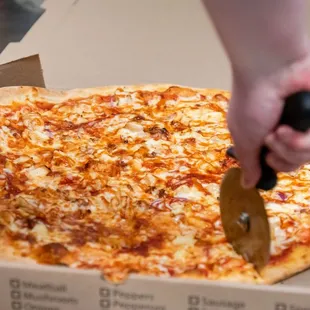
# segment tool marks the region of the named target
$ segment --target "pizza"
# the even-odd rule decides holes
[[[58,91],[29,87],[0,88],[0,255],[2,260],[23,262],[29,264],[57,265],[72,268],[100,270],[109,281],[116,282],[122,281],[131,274],[185,278],[231,281],[261,284],[274,283],[305,269],[310,265],[310,165],[306,165],[296,172],[279,176],[279,184],[273,191],[262,193],[266,203],[272,237],[270,262],[259,275],[252,265],[235,252],[225,238],[219,212],[219,186],[226,170],[239,164],[225,154],[232,141],[225,122],[230,93],[221,90],[197,89],[175,85],[159,85],[122,86]]]

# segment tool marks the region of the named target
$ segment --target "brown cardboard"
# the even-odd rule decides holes
[[[128,280],[119,285],[112,284],[104,280],[99,271],[74,269],[54,266],[31,265],[0,261],[0,310],[84,310],[88,309],[97,310],[187,310],[310,310],[310,296],[309,292],[310,280],[310,272],[304,272],[284,282],[280,285],[267,286],[263,285],[249,285],[216,281],[194,280],[149,277],[134,275],[130,276]],[[6,72],[5,76],[0,77],[0,85],[33,85],[45,87],[38,54],[9,63],[1,65],[0,72]]]
[[[39,55],[34,55],[20,59],[4,64],[0,66],[0,87],[11,86],[21,86],[25,85],[30,86],[45,87],[44,79],[40,61]]]

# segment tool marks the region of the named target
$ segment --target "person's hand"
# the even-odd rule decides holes
[[[284,102],[284,98],[296,92],[303,90],[310,90],[310,53],[291,64],[285,66],[273,73],[268,75],[260,74],[257,76],[248,72],[244,73],[234,73],[232,95],[228,113],[228,126],[233,139],[237,156],[243,171],[243,186],[247,188],[255,187],[261,175],[261,171],[259,161],[260,150],[263,145],[267,145],[270,151],[266,159],[268,164],[278,172],[288,172],[296,170],[302,165],[310,161],[310,131],[304,133],[296,132],[289,127],[283,125],[275,128],[280,118],[283,108]]]
[[[286,172],[295,170],[310,159],[310,133],[303,134],[296,132],[285,126],[274,128],[279,121],[283,108],[285,98],[301,90],[310,90],[310,42],[307,27],[307,10],[306,1],[300,0],[293,0],[270,1],[266,0],[256,1],[240,0],[236,1],[218,0],[203,0],[226,52],[231,65],[233,76],[232,98],[228,115],[228,123],[235,145],[236,154],[243,169],[243,185],[248,188],[256,186],[261,174],[259,160],[260,149],[265,143],[271,150],[267,157],[267,163],[278,172]]]

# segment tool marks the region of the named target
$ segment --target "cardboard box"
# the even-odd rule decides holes
[[[95,310],[231,310],[310,310],[310,272],[304,272],[284,282],[280,285],[248,285],[216,281],[164,278],[133,275],[123,283],[117,285],[106,281],[99,271],[79,270],[69,268],[17,263],[0,261],[0,310],[84,310],[88,309]],[[45,87],[39,55],[33,56],[17,60],[0,66],[0,86],[23,85]]]
[[[191,86],[230,89],[230,73],[226,57],[199,0],[131,0],[46,0],[44,3],[45,13],[20,43],[10,44],[0,56],[0,87],[14,85],[46,86],[50,88],[67,88],[101,86],[115,84],[130,84],[154,82],[167,82]],[[21,264],[1,261],[0,266],[0,310],[129,310],[310,310],[310,271],[304,272],[276,285],[270,286],[247,285],[232,283],[147,277],[133,275],[122,285],[114,285],[106,281],[98,271],[78,270],[60,267]],[[134,17],[135,23],[130,22]]]

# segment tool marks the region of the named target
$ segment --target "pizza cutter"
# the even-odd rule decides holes
[[[241,178],[241,168],[232,168],[227,171],[222,181],[220,192],[220,208],[222,224],[227,239],[232,245],[234,249],[238,254],[242,255],[245,260],[252,263],[258,272],[268,263],[270,256],[270,245],[271,241],[269,224],[263,198],[260,195],[259,190],[271,190],[277,185],[277,174],[272,168],[268,166],[265,160],[268,151],[267,147],[263,147],[260,156],[262,175],[256,187],[251,189],[243,189],[240,182]],[[306,132],[310,127],[310,92],[303,91],[293,94],[286,99],[279,125],[288,125],[297,131]],[[233,147],[227,149],[227,155],[236,159]]]

